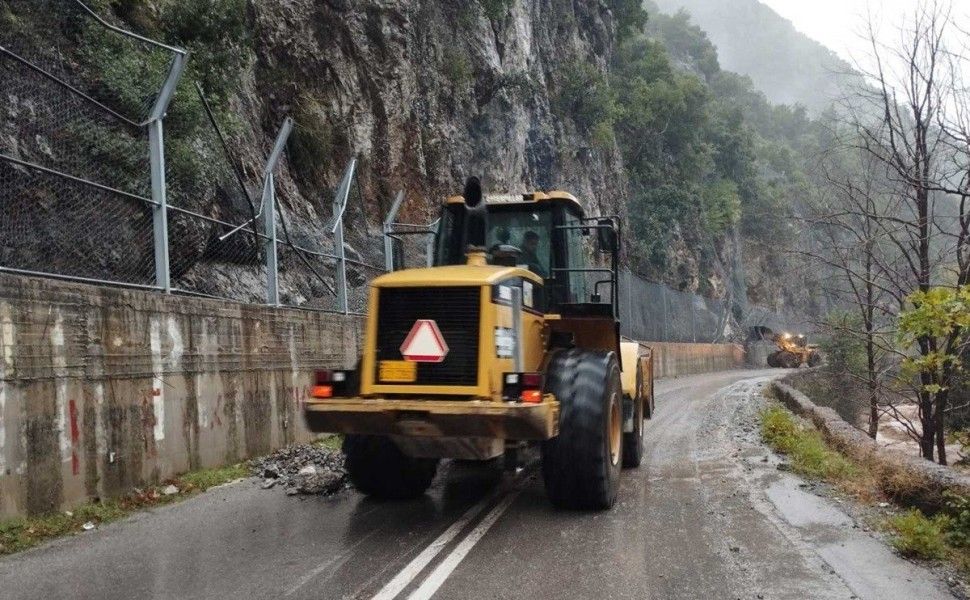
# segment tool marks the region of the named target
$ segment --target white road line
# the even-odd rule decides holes
[[[493,501],[500,491],[496,491],[472,507],[457,521],[453,524],[427,547],[374,596],[372,600],[392,600],[417,577],[420,572],[473,520]]]
[[[425,580],[418,589],[409,596],[407,600],[428,600],[433,596],[458,565],[484,536],[518,496],[520,491],[516,490],[504,498],[456,547],[432,572]]]

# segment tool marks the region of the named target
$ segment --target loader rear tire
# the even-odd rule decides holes
[[[614,505],[618,494],[621,467],[623,463],[622,418],[622,390],[619,369],[615,353],[569,349],[555,355],[549,365],[546,390],[554,394],[560,403],[560,420],[559,435],[543,443],[541,448],[543,477],[549,499],[556,507],[574,509],[608,509]]]
[[[347,434],[343,443],[346,470],[353,485],[364,494],[385,499],[406,499],[418,497],[424,493],[432,483],[437,470],[438,459],[415,458],[405,455],[392,440],[384,436],[376,436]]]
[[[772,353],[767,356],[767,365],[772,368],[778,368],[781,366],[778,357],[781,351],[777,351]]]
[[[808,357],[807,362],[808,367],[816,367],[820,365],[822,361],[821,355],[817,352],[811,352]]]
[[[644,421],[646,415],[648,399],[643,397],[642,375],[639,370],[637,371],[633,414],[634,430],[623,434],[623,468],[638,468],[642,462]]]

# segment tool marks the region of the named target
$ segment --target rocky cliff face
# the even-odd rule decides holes
[[[372,218],[399,189],[421,203],[421,214],[447,194],[455,192],[467,175],[481,175],[488,189],[518,191],[536,188],[564,188],[575,192],[591,209],[615,210],[624,190],[616,150],[593,150],[586,136],[579,135],[569,120],[553,114],[551,103],[565,65],[581,60],[605,70],[614,40],[611,15],[599,1],[523,0],[500,2],[490,17],[478,2],[278,0],[254,3],[256,67],[254,88],[262,122],[271,122],[286,114],[294,114],[299,124],[326,133],[329,150],[327,164],[319,166],[324,180],[334,183],[350,155],[362,158],[361,182]],[[302,185],[316,183],[303,174],[297,177]]]

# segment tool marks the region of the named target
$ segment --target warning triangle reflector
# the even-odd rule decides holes
[[[423,362],[438,363],[442,362],[449,352],[448,346],[444,340],[439,328],[434,320],[421,319],[416,321],[410,332],[401,347],[400,351],[404,359],[413,362]]]

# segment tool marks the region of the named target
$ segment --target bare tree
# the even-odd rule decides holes
[[[873,264],[885,283],[884,290],[902,306],[908,291],[927,291],[936,286],[961,286],[967,284],[970,273],[967,202],[970,167],[969,157],[970,125],[960,101],[959,73],[963,66],[963,54],[946,46],[951,35],[955,32],[949,5],[932,0],[921,3],[900,30],[899,44],[892,47],[881,44],[870,21],[869,33],[874,65],[865,75],[873,85],[857,89],[849,115],[860,148],[884,169],[886,179],[895,189],[895,197],[885,211],[864,220],[874,226],[877,237],[892,246],[896,260]],[[939,370],[921,369],[914,389],[918,407],[920,452],[924,458],[946,464],[945,419],[949,391],[955,379],[955,363]],[[963,351],[964,332],[954,331],[943,337],[919,335],[913,350],[923,358]],[[853,205],[863,215],[869,215],[869,208]]]
[[[887,193],[881,163],[867,153],[855,151],[849,143],[838,143],[821,158],[818,170],[820,175],[804,218],[809,223],[810,239],[802,252],[826,267],[833,276],[826,279],[825,292],[849,307],[853,319],[829,319],[823,325],[836,336],[859,342],[864,349],[865,363],[860,370],[850,364],[838,365],[838,370],[850,378],[849,385],[864,387],[867,418],[866,433],[875,440],[878,433],[880,418],[885,409],[880,408],[881,400],[887,396],[881,390],[888,369],[886,357],[890,353],[890,329],[886,326],[894,320],[899,301],[904,295],[883,276],[893,261],[893,248],[888,247],[878,220],[885,214]]]

